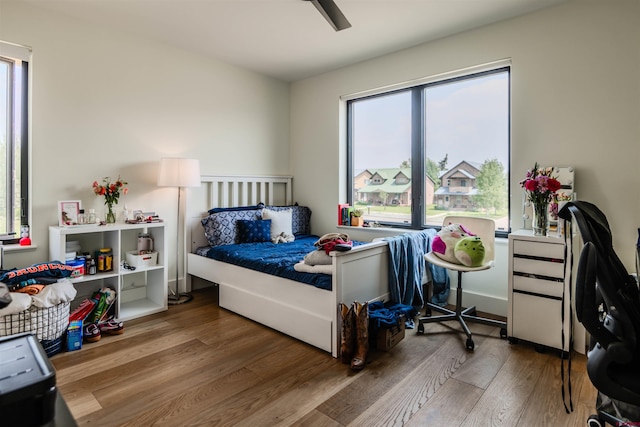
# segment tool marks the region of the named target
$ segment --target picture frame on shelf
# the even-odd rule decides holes
[[[70,200],[66,201],[58,201],[58,214],[59,226],[66,226],[77,225],[78,216],[80,212],[81,206],[81,202],[78,200]]]

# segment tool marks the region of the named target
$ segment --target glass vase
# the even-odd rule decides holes
[[[116,222],[116,218],[115,214],[113,210],[113,205],[111,204],[107,204],[106,222],[107,223],[114,223]]]
[[[540,202],[533,204],[533,213],[532,224],[533,232],[534,236],[547,236],[548,232],[549,220],[548,212],[549,206],[549,202]]]

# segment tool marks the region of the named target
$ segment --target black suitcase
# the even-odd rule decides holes
[[[57,389],[54,369],[41,346],[34,335],[28,334],[20,334],[11,336],[0,338],[0,423],[3,427],[18,426],[22,427],[41,426],[54,420]]]

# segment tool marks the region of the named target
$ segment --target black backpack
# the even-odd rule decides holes
[[[640,342],[640,295],[635,278],[629,274],[613,248],[611,231],[605,215],[592,203],[581,201],[569,202],[559,211],[559,217],[568,221],[575,221],[584,243],[576,279],[576,316],[592,337],[592,346],[597,342],[605,348],[623,341],[631,352],[630,356],[634,362],[640,361],[640,353],[637,349]],[[603,322],[606,314],[614,318],[619,327],[617,331],[610,331]]]

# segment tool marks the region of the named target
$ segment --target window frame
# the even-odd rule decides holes
[[[347,203],[354,206],[354,158],[353,139],[354,104],[359,101],[381,97],[408,91],[411,95],[411,167],[412,171],[411,184],[411,224],[390,223],[380,222],[385,227],[403,229],[418,229],[433,228],[438,229],[442,227],[425,224],[426,213],[425,208],[425,182],[424,184],[426,151],[425,128],[426,124],[425,115],[425,93],[428,88],[505,72],[507,73],[507,104],[508,118],[507,131],[508,135],[507,148],[507,158],[509,159],[507,179],[507,194],[511,194],[510,182],[511,166],[511,83],[512,68],[509,61],[503,61],[499,63],[489,64],[469,69],[454,72],[450,75],[438,76],[421,81],[414,82],[390,90],[361,94],[344,99],[346,103],[347,123],[346,127],[347,135],[347,148],[346,152],[347,174],[346,186],[347,196]],[[496,230],[495,237],[507,237],[511,229],[511,198],[508,197],[507,204],[508,226],[506,230]]]
[[[8,109],[7,149],[4,154],[7,158],[7,188],[2,191],[6,193],[7,206],[6,211],[6,232],[20,236],[20,226],[30,224],[30,172],[29,168],[30,162],[30,107],[31,81],[30,77],[31,69],[31,48],[6,42],[0,40],[0,58],[5,62],[14,64],[11,71],[10,86],[15,86],[16,61],[22,61],[19,68],[21,87],[14,87],[9,95],[10,99]],[[20,204],[16,204],[17,188],[12,182],[18,154],[20,161],[19,169],[20,175],[15,177],[19,180]],[[14,116],[16,97],[19,97],[19,123]],[[19,225],[14,220],[16,214],[15,210],[19,208]],[[15,144],[16,130],[20,135],[19,145]]]

